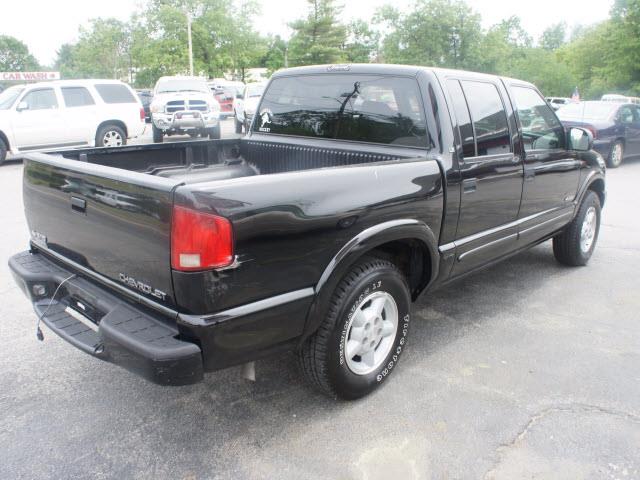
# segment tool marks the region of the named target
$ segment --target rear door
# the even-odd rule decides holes
[[[89,143],[94,136],[97,123],[96,103],[89,91],[86,87],[80,86],[66,86],[61,88],[61,92],[64,104],[64,108],[62,114],[67,130],[68,141],[85,144]]]
[[[555,114],[537,90],[530,85],[511,83],[508,87],[513,100],[523,138],[524,172],[523,195],[519,218],[520,222],[520,243],[525,244],[534,241],[566,224],[573,214],[574,207],[573,203],[578,189],[580,163],[575,152],[567,150],[567,143],[565,130]]]
[[[517,220],[522,190],[523,165],[520,156],[514,153],[512,137],[514,129],[513,116],[504,88],[498,81],[457,78],[449,78],[445,82],[457,122],[461,140],[460,171],[462,179],[461,205],[456,237],[457,260],[451,274],[458,275],[503,255],[515,247],[517,238]]]
[[[618,112],[619,121],[624,128],[625,140],[625,155],[636,155],[640,154],[640,117],[638,107],[634,105],[623,105]]]

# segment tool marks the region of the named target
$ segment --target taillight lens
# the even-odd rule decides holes
[[[140,110],[140,120],[145,120],[145,116],[146,118],[144,107],[141,107]]]
[[[171,244],[171,260],[172,268],[181,271],[196,271],[224,267],[233,263],[233,233],[231,223],[226,218],[211,214],[205,213],[179,206],[174,206],[173,210]]]

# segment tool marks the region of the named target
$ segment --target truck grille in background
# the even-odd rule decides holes
[[[167,113],[172,113],[180,111],[193,111],[195,110],[204,112],[208,110],[206,102],[202,100],[191,100],[187,102],[180,100],[176,100],[174,101],[170,101],[167,103],[166,110]]]
[[[309,147],[254,141],[248,141],[241,146],[241,152],[245,160],[257,166],[262,174],[302,170],[310,169],[385,161],[399,159],[404,157],[396,155],[365,153],[327,148]]]

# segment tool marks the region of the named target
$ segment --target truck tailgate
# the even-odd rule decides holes
[[[170,268],[170,243],[173,190],[179,182],[165,178],[67,159],[55,155],[29,154],[24,162],[24,198],[25,212],[33,243],[40,249],[51,252],[81,265],[167,307],[175,307]]]

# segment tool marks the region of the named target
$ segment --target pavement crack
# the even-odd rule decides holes
[[[507,443],[503,443],[498,446],[495,451],[496,458],[493,463],[492,467],[487,471],[483,477],[486,480],[494,479],[493,475],[498,467],[503,461],[504,453],[508,450],[518,445],[519,443],[540,420],[551,414],[560,412],[567,413],[600,413],[615,416],[631,422],[640,424],[640,415],[623,411],[595,405],[583,403],[570,403],[566,404],[557,404],[551,405],[532,415],[522,429]]]

